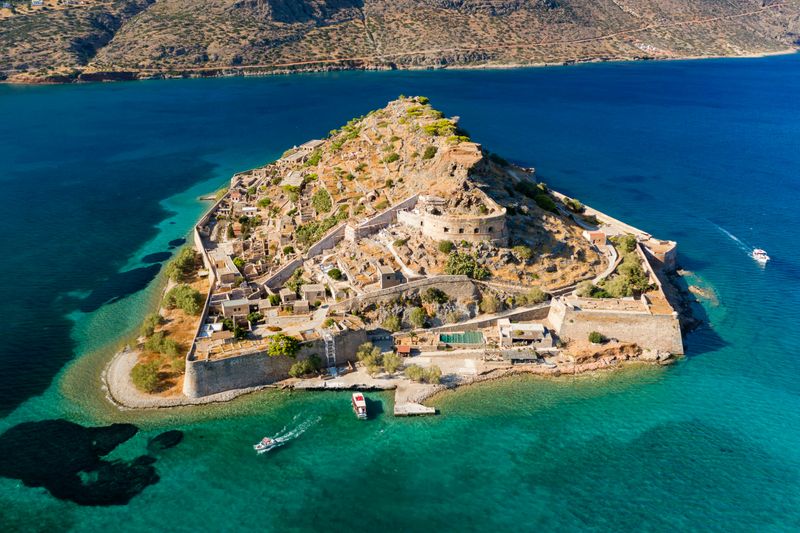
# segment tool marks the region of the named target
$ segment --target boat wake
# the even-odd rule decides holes
[[[265,449],[256,451],[260,454],[264,453],[273,449],[284,445],[300,436],[321,420],[321,416],[314,417],[309,417],[302,420],[296,425],[290,429],[288,425],[283,427],[281,430],[274,435],[270,437],[272,444]],[[299,419],[299,415],[296,415],[292,420],[293,423]]]
[[[749,255],[753,247],[749,245],[740,239],[724,228],[712,222],[710,223],[737,244],[740,249],[741,249]]]

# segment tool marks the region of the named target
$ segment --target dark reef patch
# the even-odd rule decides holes
[[[157,461],[154,457],[143,455],[129,461],[101,459],[138,432],[138,428],[130,424],[114,424],[103,427],[84,427],[75,423],[59,419],[24,423],[13,427],[0,436],[0,476],[21,480],[28,487],[45,487],[54,497],[84,505],[124,505],[148,486],[157,483],[159,478],[153,465]],[[174,442],[174,436],[168,444],[174,447],[180,440]]]
[[[145,288],[155,277],[161,268],[160,263],[143,267],[117,273],[110,278],[102,282],[97,288],[92,291],[88,297],[81,302],[80,310],[87,313],[94,311],[106,304],[112,303]]]
[[[168,244],[170,248],[174,248],[180,246],[181,246],[186,243],[186,238],[180,238],[169,241]]]
[[[156,252],[142,257],[142,262],[150,264],[153,263],[159,263],[164,261],[168,259],[172,256],[172,252]]]
[[[184,433],[179,430],[171,430],[162,433],[152,438],[148,441],[147,448],[148,452],[155,453],[177,446],[183,439]]]

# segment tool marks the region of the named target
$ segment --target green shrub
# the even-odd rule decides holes
[[[409,313],[409,322],[416,328],[420,328],[424,327],[427,319],[427,314],[423,308],[417,307],[413,307]]]
[[[533,287],[525,294],[521,298],[522,302],[526,304],[536,304],[541,303],[547,300],[547,295],[541,288],[537,287]]]
[[[445,266],[445,273],[452,275],[465,275],[472,279],[481,280],[487,279],[490,275],[489,269],[479,264],[474,256],[468,253],[455,252],[449,256]]]
[[[422,156],[423,161],[424,160],[428,160],[434,158],[438,150],[436,146],[431,146],[426,147]]]
[[[294,250],[293,246],[289,245],[285,246],[284,246],[282,250],[283,254],[286,255],[293,254],[295,250]]]
[[[443,304],[449,302],[449,296],[443,291],[439,289],[434,287],[430,287],[423,292],[421,296],[422,301],[426,303],[430,303]]]
[[[385,199],[383,199],[378,202],[374,206],[376,210],[380,211],[385,209],[389,207],[389,202]]]
[[[149,313],[145,318],[141,327],[140,332],[141,335],[147,337],[151,336],[154,332],[156,327],[164,323],[163,317],[158,313]]]
[[[417,365],[410,365],[405,368],[404,372],[407,378],[413,381],[420,382],[424,381],[424,376],[425,372],[423,368]]]
[[[376,357],[380,355],[381,351],[379,347],[375,346],[370,342],[367,342],[360,345],[356,353],[356,360],[362,362],[366,359],[371,356]]]
[[[335,320],[333,318],[329,317],[327,318],[326,318],[322,325],[323,327],[328,328],[329,328],[335,324]]]
[[[521,245],[517,245],[512,248],[513,253],[522,260],[526,261],[530,260],[533,256],[533,250],[529,246]]]
[[[272,202],[270,198],[263,198],[258,201],[258,206],[262,207],[263,208],[268,207]]]
[[[576,199],[568,198],[564,198],[563,202],[568,209],[569,210],[574,213],[582,213],[585,209],[582,203]]]
[[[607,339],[604,335],[596,331],[591,331],[588,337],[588,339],[591,343],[598,344],[606,343]]]
[[[383,321],[382,326],[386,329],[391,332],[396,332],[401,329],[402,325],[400,318],[396,315],[392,315]]]
[[[540,194],[534,197],[535,203],[542,209],[554,213],[558,213],[557,207],[553,199],[549,195],[545,194]]]
[[[313,354],[309,358],[296,362],[290,367],[289,374],[292,377],[298,378],[309,374],[317,372],[321,369],[322,363],[321,359],[317,355]]]
[[[441,381],[442,371],[437,365],[433,365],[424,371],[424,379],[426,383],[433,384],[439,384]]]
[[[424,382],[434,384],[440,383],[442,374],[441,369],[437,366],[434,365],[426,369],[423,368],[417,365],[410,365],[405,368],[404,372],[406,376],[413,381],[420,382]]]
[[[143,363],[139,362],[131,369],[131,377],[132,381],[137,388],[148,393],[153,393],[158,389],[159,381],[159,371],[160,365],[156,362]]]
[[[173,260],[169,262],[165,268],[165,272],[170,279],[177,282],[187,281],[193,277],[197,268],[197,256],[193,248],[189,247],[183,247]]]
[[[456,131],[456,127],[454,123],[447,119],[439,119],[422,127],[422,130],[427,134],[433,136],[449,136],[454,135]]]
[[[330,211],[332,207],[332,201],[330,196],[328,192],[324,189],[321,188],[316,191],[312,197],[311,201],[313,206],[318,213],[326,213]]]
[[[386,353],[383,357],[383,367],[386,372],[390,374],[394,374],[402,365],[402,357],[395,353]]]
[[[277,357],[282,356],[294,358],[300,349],[300,340],[282,333],[278,333],[270,337],[270,342],[267,348],[267,354],[271,357]]]
[[[239,257],[235,257],[233,260],[233,264],[240,270],[245,266],[245,262],[243,258]]]
[[[487,293],[483,295],[479,305],[479,309],[484,313],[488,314],[492,314],[502,310],[502,303],[493,293]]]
[[[423,105],[427,105],[429,102],[429,98],[424,96],[417,96],[416,99],[419,104]]]
[[[315,166],[321,161],[322,153],[318,150],[314,150],[304,164],[305,167],[310,167]]]
[[[398,161],[400,158],[399,154],[395,153],[397,152],[392,152],[383,159],[383,163],[389,164]]]
[[[251,323],[255,323],[260,322],[263,318],[263,314],[259,312],[252,312],[247,315],[247,321]]]
[[[400,238],[402,239],[397,239],[393,242],[393,246],[396,247],[401,247],[405,245],[408,241],[408,238]]]
[[[202,295],[196,289],[184,284],[173,287],[165,296],[164,301],[165,306],[169,309],[179,308],[189,315],[198,315],[202,308]]]
[[[438,250],[443,253],[448,254],[454,249],[454,245],[451,241],[447,240],[443,240],[438,243]]]
[[[336,268],[332,268],[332,269],[328,271],[327,275],[332,279],[336,281],[342,280],[343,276],[343,275],[340,269]]]
[[[277,294],[270,294],[268,298],[269,299],[270,305],[275,306],[279,305],[281,302],[280,296]]]

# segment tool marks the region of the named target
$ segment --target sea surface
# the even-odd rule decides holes
[[[0,318],[0,531],[304,531],[548,530],[569,531],[800,531],[800,237],[800,55],[756,59],[617,63],[541,69],[309,74],[290,76],[27,87],[0,86]],[[512,161],[537,168],[540,178],[555,188],[658,236],[679,241],[680,263],[711,296],[702,302],[710,324],[686,337],[687,357],[676,365],[554,380],[515,378],[460,390],[434,398],[440,416],[395,420],[390,394],[369,394],[372,420],[359,423],[351,413],[348,394],[267,392],[209,407],[148,412],[116,411],[105,402],[98,375],[114,351],[131,337],[143,313],[153,308],[163,282],[157,273],[208,204],[197,199],[223,186],[232,173],[270,162],[291,146],[319,136],[401,94],[426,96],[447,115],[457,115],[474,140]],[[296,438],[268,454],[257,456],[250,445],[281,430]],[[747,256],[753,246],[765,248],[774,259],[763,269]],[[149,440],[171,429],[183,432],[180,443],[161,446]],[[88,427],[132,423],[96,433]]]

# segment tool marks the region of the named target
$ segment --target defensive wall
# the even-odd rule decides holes
[[[585,299],[575,299],[555,298],[551,303],[547,318],[551,325],[558,333],[560,339],[567,342],[573,340],[587,340],[590,333],[595,330],[609,338],[615,338],[623,342],[632,342],[643,348],[676,354],[684,354],[680,328],[677,313],[667,314],[652,314],[644,310],[638,311],[599,309],[581,309],[581,302]]]
[[[354,226],[348,225],[345,229],[345,239],[352,241],[375,233],[378,231],[387,227],[398,220],[398,215],[400,211],[411,209],[417,204],[419,196],[420,195],[416,194],[375,215]]]
[[[315,354],[325,363],[325,348],[322,340],[316,340],[304,344],[296,358],[281,357],[271,357],[264,351],[217,359],[191,359],[187,361],[183,392],[188,398],[197,398],[226,391],[266,385],[289,377],[288,371],[296,361],[306,359]],[[349,330],[334,336],[337,364],[355,360],[355,354],[359,346],[367,340],[366,332],[362,330]]]
[[[417,280],[392,287],[374,291],[331,305],[331,309],[340,312],[349,312],[358,307],[371,304],[385,303],[405,294],[415,295],[428,288],[435,288],[444,291],[450,298],[466,300],[475,300],[479,297],[477,288],[473,280],[463,275],[451,275],[447,276],[439,276]]]

